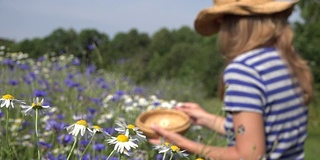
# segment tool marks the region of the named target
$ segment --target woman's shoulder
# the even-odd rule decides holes
[[[264,48],[259,48],[248,51],[241,54],[235,58],[232,62],[237,63],[244,63],[251,64],[257,62],[257,61],[265,59],[271,57],[279,57],[279,54],[277,49],[273,47],[266,47]]]
[[[279,63],[283,64],[283,63],[279,55],[279,52],[274,48],[268,47],[270,48],[260,48],[249,51],[242,54],[238,56],[230,63],[229,63],[225,69],[225,73],[233,71],[242,72],[246,72],[246,74],[251,74],[257,76],[258,78],[260,74],[260,71],[274,66],[275,65],[279,65]]]

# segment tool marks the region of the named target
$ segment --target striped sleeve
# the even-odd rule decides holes
[[[259,73],[253,68],[243,63],[239,62],[233,62],[226,67],[224,74],[224,82],[226,86],[226,90],[224,99],[225,105],[223,110],[231,112],[244,111],[248,111],[252,112],[263,113],[264,107],[266,102],[265,95],[265,88],[261,80]]]

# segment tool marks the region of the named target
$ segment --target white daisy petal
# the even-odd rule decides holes
[[[87,127],[89,126],[88,125],[86,121],[85,120],[81,120],[77,121],[75,124],[69,125],[71,126],[65,127],[65,128],[69,134],[73,135],[74,137],[78,137],[79,133],[80,135],[80,137],[84,137],[85,139],[89,137],[89,136],[93,134],[92,133],[93,131]]]
[[[22,108],[24,113],[26,114],[30,114],[30,115],[34,113],[35,110],[38,110],[40,114],[44,114],[45,113],[44,109],[46,110],[50,109],[50,106],[42,106],[44,99],[42,99],[39,103],[39,98],[38,97],[34,98],[33,99],[32,105],[22,105],[26,103],[22,102],[19,102],[22,104],[21,107]]]
[[[133,148],[134,149],[138,147],[138,145],[134,143],[134,139],[131,138],[126,135],[122,134],[121,134],[116,137],[112,137],[106,141],[110,144],[114,144],[115,146],[114,145],[114,150],[121,154],[122,154],[126,151],[130,151]]]
[[[7,108],[9,108],[11,106],[13,109],[14,107],[14,105],[17,104],[22,104],[23,101],[22,100],[18,100],[13,97],[13,96],[9,94],[6,94],[1,97],[3,98],[0,98],[1,106],[0,106],[1,108],[5,106]]]

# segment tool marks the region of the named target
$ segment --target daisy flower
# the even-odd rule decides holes
[[[79,134],[83,137],[88,138],[93,131],[88,127],[88,123],[84,120],[80,120],[75,123],[67,127],[66,128],[67,132],[75,137],[77,137]],[[88,131],[90,132],[87,132]]]
[[[32,102],[31,106],[27,105],[21,105],[21,106],[23,110],[21,111],[25,113],[25,115],[30,114],[34,114],[36,109],[37,110],[38,110],[40,114],[44,114],[44,110],[42,109],[48,109],[51,107],[49,106],[43,106],[43,103],[44,99],[43,99],[40,101],[38,97],[34,99],[33,100],[33,104]]]
[[[0,100],[1,104],[0,106],[1,108],[5,106],[7,108],[9,108],[10,105],[13,109],[14,108],[14,104],[16,103],[20,104],[24,104],[24,101],[22,100],[18,100],[14,98],[15,97],[9,94],[5,94],[5,96],[4,94]]]
[[[134,139],[130,138],[128,135],[122,134],[120,134],[116,137],[112,137],[106,141],[110,144],[114,144],[115,145],[114,147],[114,151],[116,151],[121,154],[122,154],[126,151],[130,151],[132,147],[134,149],[138,147],[138,146],[135,142],[134,144]]]
[[[104,131],[101,127],[97,126],[93,126],[91,132],[92,137],[91,138],[89,142],[83,152],[80,158],[81,159],[82,159],[89,147],[91,143],[92,143],[95,136],[98,136],[99,139],[104,139],[104,138],[109,136],[109,134]]]
[[[104,139],[110,136],[107,132],[102,129],[104,128],[99,127],[101,126],[95,125],[91,128],[93,134],[99,139]]]
[[[162,143],[158,145],[154,145],[154,148],[152,149],[160,151],[165,150],[169,150],[170,148],[170,143],[168,142],[163,142],[163,139],[161,139]]]
[[[122,134],[127,134],[134,139],[138,140],[139,141],[144,141],[146,140],[146,136],[142,134],[144,133],[143,132],[139,130],[139,128],[132,124],[128,124],[125,122],[120,120],[116,120],[116,125],[120,126],[116,128],[115,129],[115,130]]]
[[[165,142],[166,143],[162,144],[163,145],[159,147],[158,145],[158,148],[157,148],[160,154],[161,153],[167,154],[167,153],[171,154],[171,157],[175,154],[179,155],[181,157],[187,158],[188,154],[183,152],[185,152],[185,150],[182,150],[181,152],[181,150],[178,146],[170,144],[171,143]]]

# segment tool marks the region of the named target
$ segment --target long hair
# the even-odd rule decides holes
[[[282,12],[269,15],[240,16],[234,15],[225,15],[220,25],[219,38],[219,42],[220,50],[226,60],[227,64],[240,54],[253,49],[265,46],[275,46],[280,52],[281,56],[287,63],[292,75],[296,78],[303,92],[303,97],[305,104],[309,104],[313,96],[313,78],[309,67],[306,61],[299,56],[293,45],[293,31],[288,22],[288,17],[293,9],[290,9]],[[221,99],[224,94],[224,87],[221,79],[219,86],[219,93]]]

